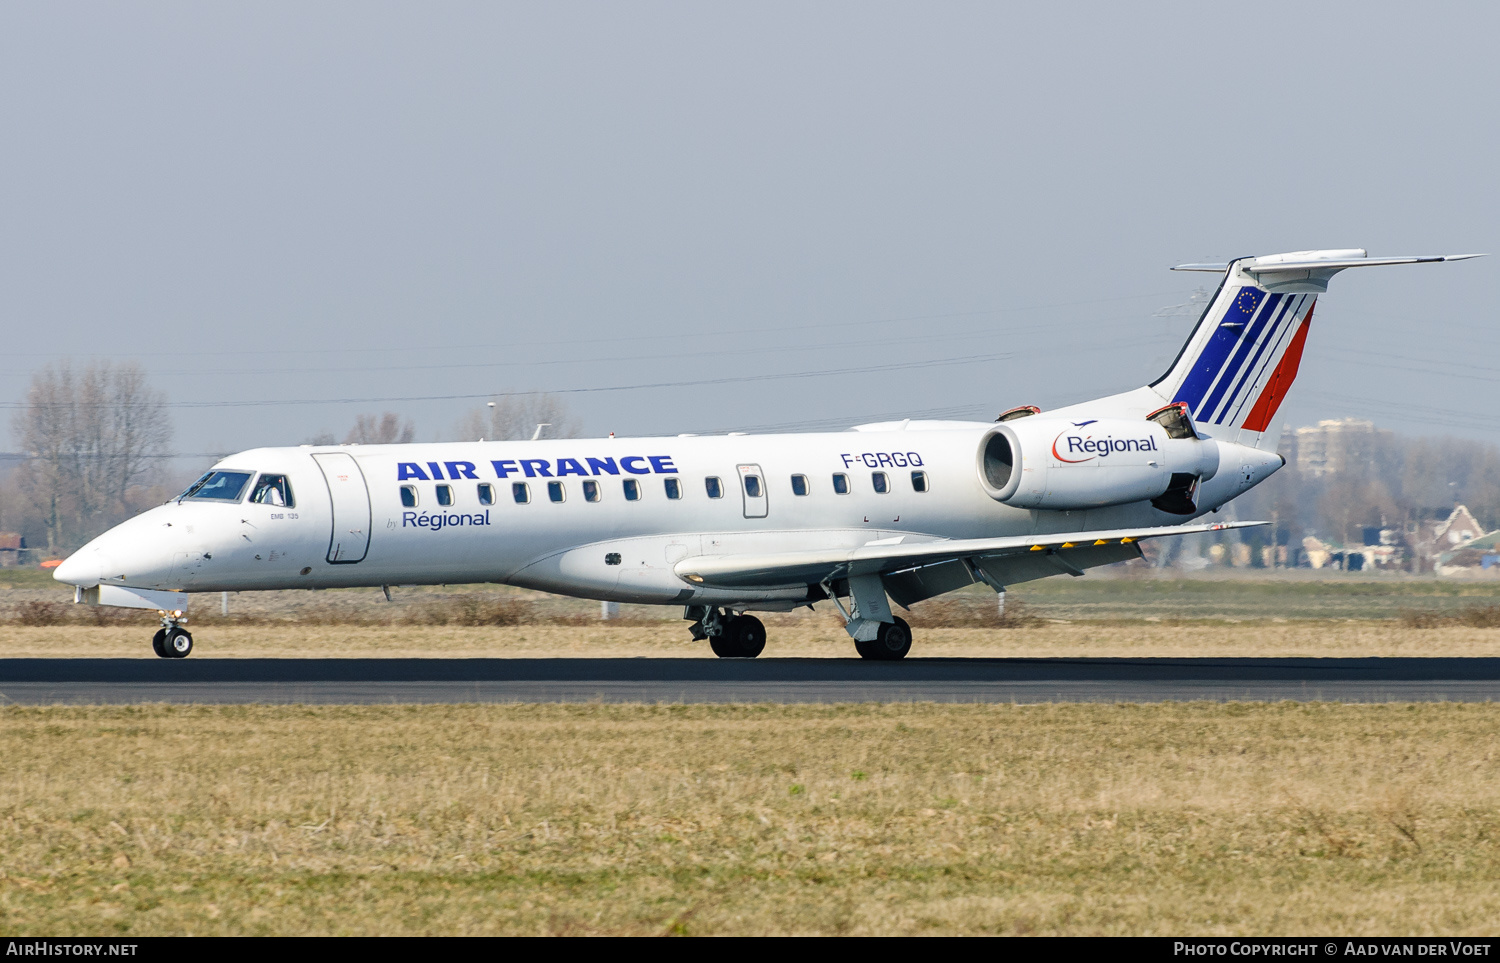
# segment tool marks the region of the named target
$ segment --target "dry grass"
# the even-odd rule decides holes
[[[1077,622],[1046,622],[1023,631],[967,628],[917,628],[912,657],[989,658],[1395,657],[1500,656],[1500,630],[1449,626],[1415,631],[1391,620],[1360,622],[1258,622],[1197,624]],[[497,658],[621,657],[712,658],[706,644],[690,641],[685,623],[676,621],[632,625],[597,621],[585,625],[443,626],[353,626],[338,624],[202,625],[196,619],[192,625],[196,646],[192,658],[484,657]],[[0,658],[33,657],[153,658],[149,644],[155,620],[125,627],[56,626],[52,627],[0,626]],[[835,620],[819,618],[770,624],[764,658],[808,657],[854,658],[853,644]]]
[[[1492,705],[1122,705],[187,707],[0,709],[0,929],[9,934],[296,933],[754,933],[1451,934],[1489,932],[1500,915],[1500,753],[1495,740],[1500,708]]]
[[[1445,627],[1500,628],[1500,604],[1490,606],[1475,606],[1447,612],[1424,609],[1402,609],[1397,616],[1402,625],[1409,628],[1428,629]]]

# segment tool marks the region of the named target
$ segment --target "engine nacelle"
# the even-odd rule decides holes
[[[1078,510],[1158,498],[1186,476],[1206,481],[1218,471],[1219,454],[1216,442],[1193,437],[1171,438],[1164,426],[1148,420],[1106,419],[1079,422],[1033,417],[995,425],[982,439],[978,452],[979,478],[989,496],[1012,507],[1032,509]]]

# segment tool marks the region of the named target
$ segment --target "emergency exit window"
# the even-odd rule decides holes
[[[744,476],[744,485],[746,495],[751,498],[758,498],[762,496],[763,490],[761,480],[759,476],[754,474],[748,474]]]

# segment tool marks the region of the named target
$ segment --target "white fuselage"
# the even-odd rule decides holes
[[[997,501],[981,481],[980,449],[995,425],[980,423],[914,423],[834,433],[589,439],[252,449],[225,459],[216,468],[287,477],[292,505],[183,498],[151,510],[107,532],[66,561],[57,578],[68,582],[190,592],[492,582],[602,600],[666,604],[788,606],[810,597],[805,583],[730,590],[691,584],[672,570],[686,557],[861,546],[899,536],[911,540],[966,539],[1181,524],[1188,518],[1159,511],[1147,500],[1068,510],[1019,508]],[[1219,470],[1201,484],[1197,515],[1213,510],[1281,467],[1279,457],[1234,445],[1244,468]],[[452,504],[439,504],[439,486],[449,486]],[[847,477],[847,493],[835,491],[835,475]],[[597,501],[585,497],[585,482],[597,487]],[[805,494],[797,494],[794,476],[805,476]],[[876,473],[884,473],[886,492],[877,491]],[[527,501],[517,501],[515,486],[524,484]],[[711,479],[718,479],[718,497],[710,497]],[[632,482],[639,497],[625,497]],[[679,497],[667,496],[672,479]]]

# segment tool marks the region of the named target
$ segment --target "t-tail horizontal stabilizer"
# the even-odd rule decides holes
[[[1168,372],[1149,386],[1165,401],[1186,404],[1196,424],[1213,437],[1259,446],[1297,374],[1317,297],[1335,274],[1350,268],[1465,260],[1482,254],[1370,258],[1362,248],[1296,252],[1238,259],[1222,264],[1183,264],[1173,270],[1224,272],[1222,283]],[[1247,433],[1236,440],[1235,431]]]

